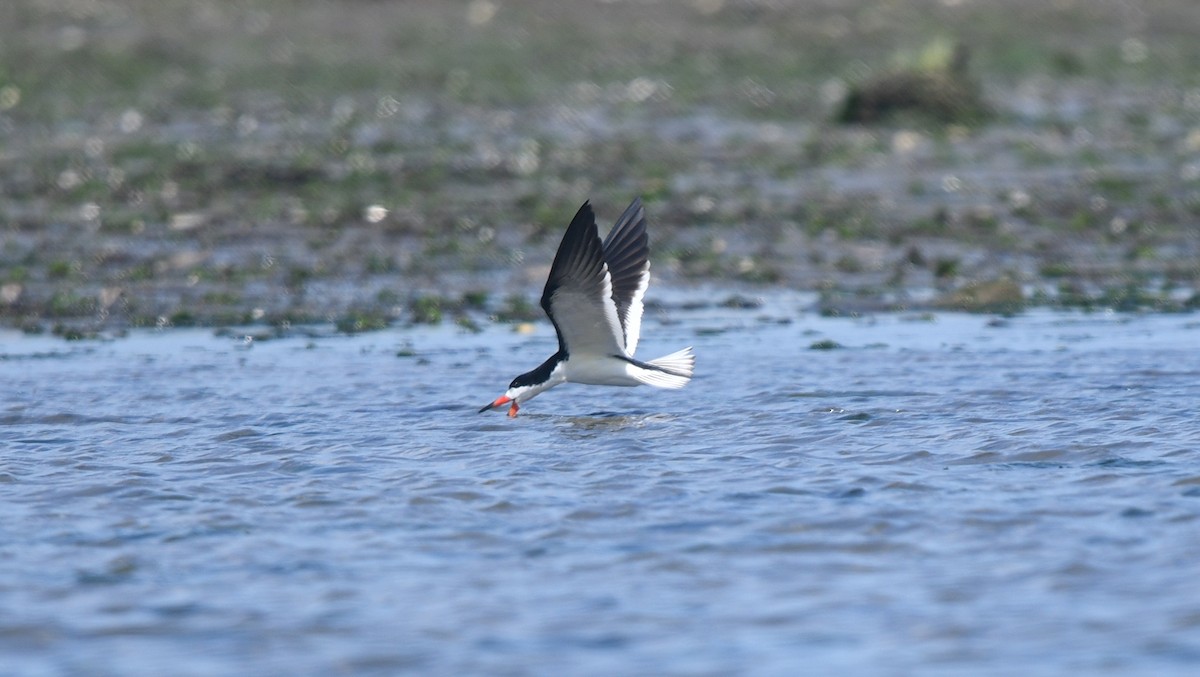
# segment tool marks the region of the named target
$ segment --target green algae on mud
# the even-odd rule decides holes
[[[1078,3],[914,3],[829,5],[720,3],[319,3],[225,2],[11,3],[0,14],[0,323],[82,333],[131,326],[335,323],[356,331],[407,322],[525,321],[539,317],[535,295],[566,218],[590,197],[607,225],[631,195],[643,195],[649,210],[655,275],[674,284],[717,282],[821,290],[829,308],[844,314],[872,308],[971,307],[977,286],[1009,279],[1021,289],[1019,303],[1158,310],[1194,307],[1200,257],[1200,45],[1200,20],[1185,0],[1151,2],[1136,36],[1116,8]],[[851,86],[901,68],[913,55],[950,39],[972,45],[972,73],[991,109],[988,119],[967,125],[908,120],[842,127],[829,122]],[[487,288],[491,302],[463,303],[460,295]]]

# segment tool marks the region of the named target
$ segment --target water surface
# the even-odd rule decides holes
[[[801,299],[775,295],[755,309],[701,308],[648,311],[640,357],[649,358],[693,343],[699,356],[697,378],[685,391],[560,387],[528,403],[517,420],[474,411],[554,350],[548,324],[525,336],[500,325],[472,335],[447,326],[338,337],[247,341],[199,330],[137,333],[112,342],[69,343],[4,333],[0,342],[0,652],[8,675],[394,674],[838,674],[1190,674],[1200,666],[1200,423],[1200,317],[1033,313],[1006,319],[952,314],[833,319],[807,313]],[[809,349],[824,340],[840,349]]]

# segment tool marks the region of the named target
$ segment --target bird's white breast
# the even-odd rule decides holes
[[[565,364],[565,374],[567,382],[595,385],[626,386],[636,386],[641,384],[633,375],[634,371],[639,368],[624,360],[607,356],[583,355],[577,356],[571,355]]]

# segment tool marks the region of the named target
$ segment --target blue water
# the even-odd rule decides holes
[[[498,325],[474,335],[450,327],[402,329],[357,336],[248,341],[197,330],[136,333],[116,341],[76,343],[2,333],[0,345],[0,674],[11,675],[643,674],[647,675],[1196,674],[1200,661],[1200,316],[1031,313],[1008,319],[950,314],[833,319],[806,312],[803,300],[780,294],[756,309],[651,309],[639,354],[650,358],[692,343],[698,355],[698,377],[682,392],[564,386],[530,401],[516,420],[475,411],[554,350],[548,324],[528,336]],[[841,349],[810,350],[825,339]]]

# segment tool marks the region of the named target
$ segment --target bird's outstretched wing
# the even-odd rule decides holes
[[[572,220],[558,248],[540,303],[557,330],[560,351],[565,355],[612,355],[624,353],[624,334],[613,297],[613,284],[605,258],[605,250],[599,237],[594,214],[589,202],[585,202]]]
[[[620,217],[603,242],[603,255],[608,267],[611,280],[612,296],[622,329],[624,352],[627,356],[633,356],[640,336],[640,327],[643,310],[643,297],[648,287],[650,279],[649,249],[644,210],[640,198],[635,198]]]

